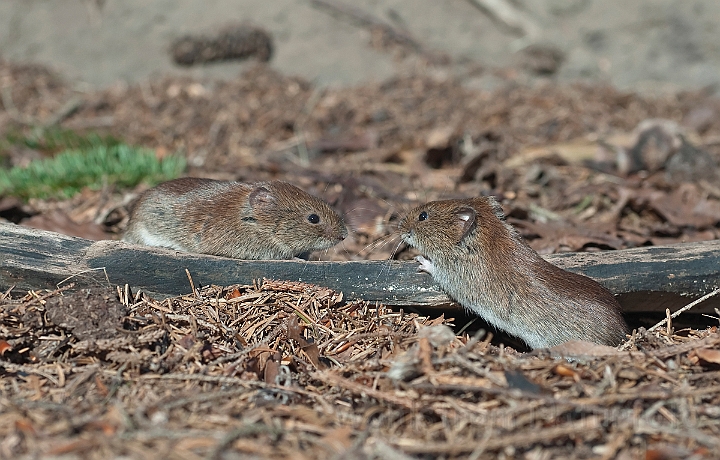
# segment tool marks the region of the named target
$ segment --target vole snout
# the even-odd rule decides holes
[[[345,240],[347,236],[347,231],[338,233],[336,229],[327,227],[323,235],[329,239],[334,240],[338,242],[344,241]]]

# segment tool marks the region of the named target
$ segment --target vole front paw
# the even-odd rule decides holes
[[[415,257],[415,260],[420,263],[420,267],[419,265],[418,270],[420,272],[426,272],[432,275],[434,271],[434,266],[431,261],[427,259],[420,255]]]

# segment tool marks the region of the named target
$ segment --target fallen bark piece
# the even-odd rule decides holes
[[[191,290],[186,268],[196,286],[215,285],[250,284],[255,280],[265,278],[305,282],[324,286],[343,293],[347,300],[361,299],[393,306],[446,308],[453,303],[426,274],[417,272],[417,263],[409,261],[310,262],[306,261],[247,261],[140,246],[109,240],[96,242],[9,224],[0,224],[0,290],[6,290],[13,286],[21,290],[54,288],[70,281],[76,283],[76,288],[127,284],[157,297],[165,297],[187,293]],[[701,242],[592,253],[565,253],[546,256],[547,260],[569,271],[583,274],[598,281],[619,297],[625,311],[657,311],[674,310],[720,287],[720,241]],[[693,312],[713,312],[720,304],[720,297],[716,296],[698,305]]]

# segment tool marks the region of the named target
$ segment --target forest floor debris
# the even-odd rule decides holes
[[[493,345],[483,334],[456,336],[448,326],[453,319],[431,319],[366,303],[343,303],[342,294],[313,285],[265,280],[252,286],[206,287],[187,295],[161,301],[125,290],[31,292],[26,295],[4,294],[0,298],[0,439],[0,456],[7,458],[66,455],[70,458],[151,457],[161,452],[168,458],[235,458],[232,454],[262,457],[325,458],[336,456],[385,459],[389,455],[454,458],[490,456],[532,458],[637,458],[646,452],[655,452],[663,458],[710,458],[720,447],[720,386],[720,335],[716,327],[700,330],[639,331],[632,337],[630,350],[587,354],[582,345],[567,345],[561,352],[540,350],[525,354]],[[92,332],[74,319],[92,317]]]
[[[720,337],[712,317],[707,328],[675,330],[672,325],[633,334],[623,352],[569,344],[560,349],[523,353],[493,344],[488,336],[456,335],[446,327],[452,319],[428,318],[375,305],[343,302],[342,294],[317,286],[268,280],[253,286],[209,287],[162,302],[124,290],[0,293],[0,458],[63,456],[70,458],[233,458],[237,456],[312,458],[496,457],[501,458],[712,458],[720,440]],[[599,85],[504,85],[495,91],[474,91],[451,79],[424,74],[351,88],[317,88],[302,79],[282,76],[261,65],[228,83],[166,77],[97,91],[79,91],[42,67],[0,62],[0,163],[9,167],[58,153],[42,136],[53,130],[110,134],[130,144],[153,148],[158,159],[176,151],[187,155],[190,175],[243,180],[286,179],[326,199],[344,213],[352,234],[341,246],[315,257],[334,260],[408,258],[414,255],[392,238],[397,215],[419,201],[490,194],[499,197],[510,220],[538,252],[591,251],[720,238],[720,188],[716,185],[720,150],[720,101],[702,91],[650,98]],[[107,186],[100,190],[86,189],[70,200],[22,200],[0,196],[0,219],[94,239],[119,237],[135,192]],[[512,73],[499,76],[512,83]]]

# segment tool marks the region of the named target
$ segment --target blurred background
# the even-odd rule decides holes
[[[44,64],[76,82],[99,88],[121,81],[135,83],[160,75],[210,76],[232,78],[247,64],[231,63],[199,68],[179,68],[169,56],[172,41],[189,34],[211,35],[228,22],[251,23],[267,32],[274,46],[270,66],[283,74],[299,76],[317,85],[346,85],[385,80],[418,64],[398,58],[397,54],[433,55],[447,58],[441,70],[457,75],[469,87],[491,88],[504,82],[491,71],[518,65],[534,76],[538,74],[562,81],[585,79],[610,83],[620,89],[649,91],[699,88],[717,83],[720,63],[718,32],[719,3],[711,0],[603,0],[363,0],[342,2],[330,0],[216,0],[202,1],[85,0],[69,1],[9,0],[0,3],[0,49],[5,60]],[[477,76],[478,65],[487,72]],[[406,50],[386,51],[392,46]]]

